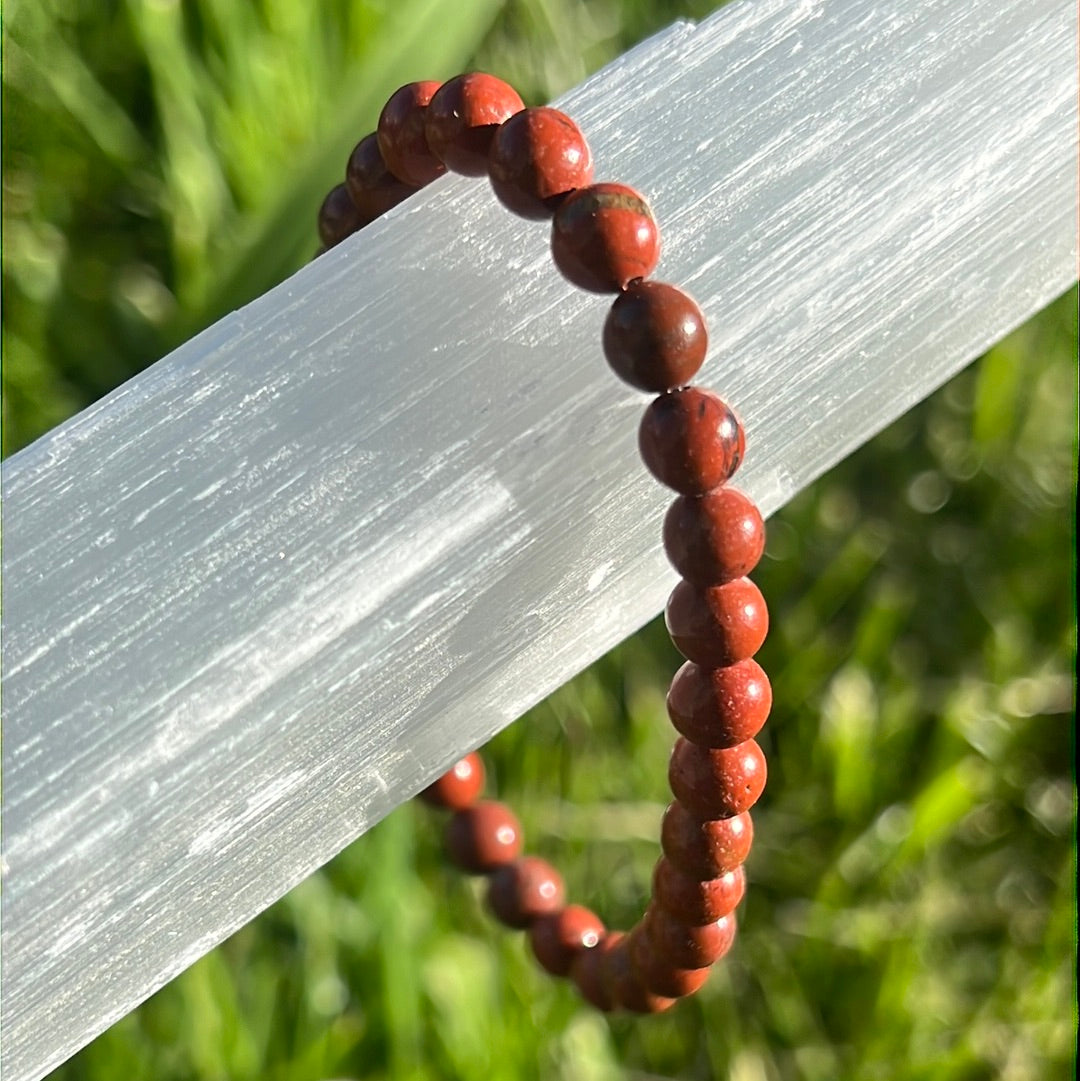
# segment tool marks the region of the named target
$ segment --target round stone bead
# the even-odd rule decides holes
[[[594,948],[582,951],[576,954],[571,966],[570,977],[584,999],[595,1007],[605,1012],[613,1010],[616,1005],[610,986],[611,980],[608,970],[612,952],[621,940],[625,937],[623,932],[613,931],[606,933]]]
[[[602,183],[585,187],[568,195],[555,213],[552,236],[552,253],[556,266],[565,277],[580,288],[595,292],[616,292],[626,287],[634,279],[646,277],[657,265],[660,249],[659,231],[651,210],[643,197],[632,188],[619,184]]]
[[[420,798],[428,804],[457,811],[468,807],[476,801],[484,787],[485,775],[483,763],[479,755],[474,752],[469,754],[459,761],[431,785],[420,793]]]
[[[455,813],[447,824],[446,837],[446,848],[453,863],[466,872],[477,874],[487,874],[519,857],[522,846],[522,831],[517,818],[504,803],[493,801],[481,801]]]
[[[547,106],[523,109],[504,122],[492,138],[488,161],[488,172],[495,195],[508,209],[525,218],[543,220],[549,218],[568,193],[591,183],[593,172],[591,152],[579,128],[566,114]]]
[[[671,504],[663,525],[663,542],[669,560],[682,577],[698,585],[717,585],[746,575],[756,566],[764,549],[765,535],[764,524],[759,511],[750,499],[735,489],[723,487],[698,497],[680,496]]]
[[[732,748],[756,736],[768,717],[772,702],[771,686],[764,670],[751,658],[726,667],[710,669],[688,662],[681,667],[673,679],[667,698],[668,713],[674,727],[689,740],[704,748]]]
[[[630,937],[628,948],[632,968],[646,990],[660,996],[674,998],[685,997],[697,991],[707,979],[710,971],[707,966],[688,968],[675,965],[672,959],[657,949],[643,924],[638,927]]]
[[[377,136],[373,133],[360,140],[351,152],[346,169],[346,185],[352,199],[365,223],[372,221],[403,201],[418,189],[399,180],[387,167],[380,151]]]
[[[425,132],[425,111],[440,84],[434,81],[421,81],[407,84],[399,89],[389,98],[380,115],[377,128],[378,145],[384,161],[391,172],[400,180],[417,188],[428,184],[446,171],[446,167],[428,148]]]
[[[490,877],[487,897],[490,910],[504,925],[517,929],[524,929],[537,919],[561,910],[564,902],[564,885],[561,876],[551,865],[538,857],[526,856],[496,869]]]
[[[432,98],[425,113],[425,127],[427,146],[451,171],[470,176],[482,176],[487,173],[489,150],[496,131],[502,123],[525,107],[521,98],[509,84],[486,73],[475,72],[457,76],[442,85]]]
[[[705,359],[708,339],[704,318],[699,307],[687,294],[667,283],[642,280],[631,282],[615,300],[605,321],[602,338],[603,349],[609,364],[619,378],[642,391],[658,393],[684,386],[695,376]]]
[[[664,958],[673,966],[686,969],[694,969],[712,965],[727,953],[734,941],[736,926],[734,913],[730,913],[714,921],[699,925],[688,925],[666,910],[653,903],[647,912],[644,921],[645,930],[655,953]]]
[[[662,820],[661,835],[661,847],[668,861],[684,873],[700,880],[717,878],[733,870],[744,862],[749,853],[753,838],[752,818],[746,812],[727,818],[702,820],[694,816],[679,801],[673,801],[668,807]]]
[[[530,944],[534,954],[542,967],[552,974],[558,976],[568,976],[577,954],[596,947],[605,934],[604,925],[594,913],[582,906],[572,904],[555,913],[543,916],[532,923],[529,929]]]
[[[734,816],[749,810],[761,795],[766,782],[766,765],[763,752],[753,739],[732,748],[712,749],[701,747],[681,737],[675,744],[669,764],[669,784],[674,795],[691,813],[703,819],[713,819]]]
[[[607,967],[611,997],[617,1006],[638,1013],[648,1014],[664,1012],[676,1003],[676,998],[656,994],[645,987],[633,965],[630,939],[639,931],[637,927],[629,935],[621,939],[611,951]]]
[[[680,871],[663,857],[656,866],[653,881],[653,895],[657,906],[687,925],[698,926],[712,923],[733,912],[745,894],[745,872],[741,866],[715,879],[701,881]]]
[[[325,248],[331,248],[359,229],[364,223],[344,184],[339,184],[330,190],[320,207],[317,220],[319,237]]]
[[[683,387],[662,395],[654,400],[646,410],[639,428],[639,448],[643,462],[657,480],[681,494],[702,495],[723,484],[735,473],[743,458],[745,447],[743,428],[730,408],[715,393],[696,387]]]
[[[676,586],[668,600],[665,615],[667,629],[676,648],[688,659],[706,667],[722,667],[752,657],[763,643],[768,631],[768,610],[760,590],[749,578],[743,577],[718,586],[702,587],[683,581]]]

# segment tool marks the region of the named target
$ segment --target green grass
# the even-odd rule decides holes
[[[816,484],[771,521],[768,554],[756,576],[771,604],[773,627],[760,659],[773,678],[776,705],[762,740],[770,761],[736,947],[700,995],[659,1019],[602,1018],[535,969],[519,936],[499,931],[484,912],[481,885],[449,872],[440,856],[438,815],[407,805],[87,1048],[53,1075],[70,1081],[373,1078],[727,1078],[731,1081],[968,1081],[1070,1079],[1075,1034],[1074,571],[1077,304],[1074,290]],[[471,19],[432,33],[456,2],[293,2],[9,0],[5,7],[4,187],[4,448],[15,449],[299,265],[312,249],[314,208],[389,91],[410,77],[445,76],[474,63],[512,79],[532,102],[551,97],[649,31],[700,6],[547,0],[468,4]],[[660,624],[651,625],[498,737],[487,752],[494,784],[520,811],[532,849],[558,862],[573,892],[615,926],[636,920],[655,857],[670,737],[662,696],[677,660]]]

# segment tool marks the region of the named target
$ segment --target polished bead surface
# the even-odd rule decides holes
[[[583,906],[572,904],[555,913],[543,916],[532,923],[529,929],[530,945],[540,965],[555,976],[568,976],[576,956],[581,952],[596,947],[605,934],[604,925],[596,915]]]
[[[489,873],[519,857],[522,846],[522,830],[516,817],[506,805],[495,801],[481,801],[455,813],[447,824],[446,847],[451,860],[461,869],[474,874]]]
[[[690,925],[654,903],[647,912],[644,921],[645,931],[657,955],[666,959],[674,967],[692,969],[712,965],[727,953],[734,941],[736,925],[734,913],[730,913],[714,921],[698,925]]]
[[[675,965],[671,958],[657,948],[643,924],[630,937],[628,948],[632,967],[640,982],[646,990],[660,996],[674,998],[684,997],[692,994],[702,986],[707,979],[710,971],[706,965],[689,968]]]
[[[489,151],[488,172],[495,195],[508,209],[526,218],[544,220],[550,217],[569,192],[590,184],[593,172],[591,151],[579,128],[567,115],[549,106],[523,109],[506,121],[496,132]]]
[[[669,783],[674,796],[692,813],[706,819],[734,816],[749,810],[761,795],[766,782],[766,765],[763,752],[753,739],[732,748],[716,749],[703,748],[681,737],[675,744],[669,764]]]
[[[667,629],[676,648],[688,659],[706,667],[722,667],[752,657],[761,646],[768,632],[768,610],[760,590],[749,578],[743,577],[718,586],[702,587],[682,580],[670,595],[665,612]]]
[[[487,897],[490,910],[504,925],[517,929],[525,929],[538,918],[562,910],[565,894],[563,880],[552,866],[538,857],[526,856],[498,868],[490,877]]]
[[[604,324],[602,340],[604,353],[609,364],[619,378],[641,390],[658,393],[684,386],[696,375],[706,356],[708,337],[703,315],[699,307],[689,296],[673,285],[661,282],[641,280],[630,283],[614,302]]]
[[[638,927],[620,940],[611,952],[607,966],[610,992],[617,1007],[638,1013],[648,1014],[664,1012],[676,1003],[676,998],[656,994],[645,987],[633,965],[631,949],[631,940],[635,933],[641,933]]]
[[[750,815],[745,812],[727,818],[702,820],[689,811],[679,801],[673,801],[668,807],[663,817],[661,829],[661,844],[664,854],[671,863],[685,873],[700,880],[715,878],[733,870],[744,862],[749,853],[753,838],[753,827]]]
[[[679,496],[666,514],[663,526],[664,547],[671,563],[684,578],[698,585],[717,585],[747,575],[756,565],[764,551],[765,531],[760,513],[749,498],[737,490],[724,487],[699,497]]]
[[[634,279],[646,277],[657,266],[660,250],[659,230],[648,204],[640,194],[626,185],[603,183],[582,188],[566,197],[555,213],[552,235],[552,253],[556,266],[565,277],[580,288],[596,292],[616,292],[626,287]]]
[[[673,679],[667,698],[668,713],[674,727],[689,740],[702,747],[731,748],[753,738],[760,730],[768,717],[772,702],[771,686],[764,670],[751,658],[726,667],[710,669],[688,662],[680,668]]]
[[[639,448],[643,462],[657,480],[681,494],[702,495],[727,482],[742,463],[745,447],[743,427],[727,404],[712,392],[696,387],[683,387],[662,395],[653,401],[646,410],[639,428]]]
[[[483,763],[479,755],[473,752],[457,762],[453,767],[420,793],[420,798],[428,804],[453,810],[462,810],[475,802],[484,788],[485,774]]]
[[[653,894],[656,905],[686,925],[701,925],[712,923],[734,911],[745,894],[745,873],[742,865],[715,879],[701,881],[680,871],[663,857],[657,864],[653,879]]]
[[[339,184],[330,190],[320,207],[317,220],[319,237],[325,248],[331,248],[359,229],[364,223],[344,184]]]
[[[489,150],[496,131],[502,123],[525,107],[518,93],[507,83],[489,74],[474,72],[457,76],[443,84],[430,101],[425,116],[426,145],[451,171],[470,176],[482,176],[487,173]]]
[[[407,84],[399,89],[389,98],[380,115],[377,128],[378,147],[389,170],[400,180],[415,187],[421,187],[431,182],[446,171],[446,167],[427,147],[425,128],[425,114],[428,104],[441,84],[434,81],[421,81]]]
[[[570,977],[583,998],[595,1007],[606,1012],[615,1008],[616,1004],[612,994],[610,975],[608,971],[611,953],[624,937],[624,932],[612,931],[606,933],[594,948],[578,952],[575,956],[571,966]]]
[[[387,168],[378,145],[377,136],[373,133],[360,140],[351,153],[346,166],[346,185],[353,202],[366,223],[374,220],[406,199],[418,189],[401,181]]]

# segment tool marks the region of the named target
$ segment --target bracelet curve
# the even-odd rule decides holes
[[[744,429],[732,409],[713,392],[689,384],[705,360],[708,336],[703,315],[695,302],[677,287],[650,279],[660,255],[660,233],[649,204],[635,189],[618,183],[594,183],[592,151],[574,120],[552,107],[527,108],[512,87],[487,73],[468,73],[445,82],[413,82],[395,91],[382,110],[377,131],[360,140],[348,158],[345,179],[327,194],[317,216],[323,253],[447,171],[488,177],[498,200],[520,217],[552,221],[551,252],[559,272],[585,291],[616,295],[603,328],[602,351],[617,377],[654,397],[639,425],[639,449],[645,466],[659,482],[678,493],[663,522],[663,548],[682,579],[667,601],[665,620],[674,645],[688,659],[672,679],[666,709],[678,734],[667,772],[674,799],[664,814],[650,902],[641,921],[628,933],[608,929],[588,907],[566,903],[562,876],[545,860],[524,854],[521,824],[505,804],[481,798],[485,776],[481,757],[471,752],[421,794],[422,800],[451,812],[444,839],[449,859],[466,873],[488,876],[487,906],[502,924],[526,932],[538,963],[551,974],[570,978],[586,1001],[604,1011],[660,1012],[697,990],[733,943],[753,831],[749,812],[766,785],[766,761],[755,739],[773,703],[769,679],[753,658],[768,633],[765,599],[748,576],[762,556],[765,536],[761,513],[746,495],[726,485],[744,459]]]

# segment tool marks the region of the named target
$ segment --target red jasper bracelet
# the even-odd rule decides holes
[[[537,961],[553,975],[569,977],[586,1000],[602,1010],[662,1011],[703,984],[713,963],[728,951],[735,935],[735,910],[745,891],[744,863],[752,841],[750,810],[763,791],[767,765],[754,738],[768,716],[772,699],[769,681],[753,657],[767,634],[768,614],[760,590],[745,576],[756,566],[764,547],[764,521],[751,499],[726,485],[743,460],[744,432],[733,411],[716,394],[688,384],[704,362],[708,338],[702,313],[692,299],[673,285],[647,280],[659,260],[659,231],[645,198],[624,184],[594,183],[591,151],[574,121],[554,108],[526,108],[513,88],[489,75],[472,72],[444,83],[416,82],[399,89],[384,106],[376,133],[361,139],[349,158],[345,181],[328,194],[318,214],[319,235],[326,248],[334,245],[449,169],[471,176],[488,175],[497,198],[513,212],[530,219],[552,219],[552,255],[562,275],[584,290],[617,294],[603,329],[603,352],[617,376],[638,389],[659,395],[646,409],[638,434],[642,460],[657,480],[678,493],[663,522],[663,544],[681,578],[665,608],[668,633],[687,661],[675,676],[666,701],[670,719],[680,734],[669,761],[669,782],[675,799],[665,811],[650,903],[641,921],[628,933],[609,931],[590,909],[566,903],[561,875],[541,858],[522,855],[522,829],[512,811],[502,803],[481,799],[485,772],[478,754],[469,754],[421,794],[424,800],[451,812],[445,839],[450,860],[467,873],[489,876],[488,905],[506,926],[527,931]]]

